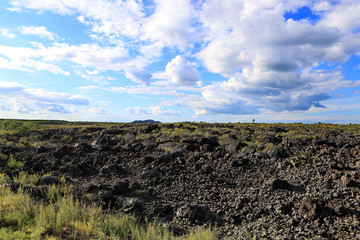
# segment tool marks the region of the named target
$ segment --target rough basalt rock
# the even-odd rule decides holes
[[[0,146],[1,153],[23,162],[25,170],[31,173],[52,173],[52,175],[41,178],[37,186],[24,188],[34,191],[34,198],[41,198],[41,189],[58,181],[56,176],[60,174],[74,178],[73,182],[75,195],[81,199],[102,205],[107,209],[136,214],[139,218],[152,220],[157,218],[177,234],[184,233],[187,229],[210,224],[218,226],[218,239],[244,239],[245,230],[252,232],[265,239],[360,239],[360,233],[360,146],[360,131],[344,131],[337,127],[330,127],[319,125],[280,125],[260,127],[256,124],[240,126],[229,124],[202,124],[183,123],[179,124],[143,124],[138,125],[126,124],[120,127],[49,130],[27,133],[41,142],[33,147],[24,148],[17,145],[20,137],[13,135],[6,136],[7,141],[15,142],[14,146]],[[0,164],[0,168],[11,176],[16,176],[20,171],[10,171],[5,164]],[[21,186],[9,180],[6,184],[15,191]],[[177,131],[178,134],[165,134],[170,131]],[[68,141],[62,140],[66,134]]]

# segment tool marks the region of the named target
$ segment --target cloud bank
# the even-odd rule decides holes
[[[0,100],[6,101],[8,105],[1,105],[1,110],[12,111],[18,113],[32,113],[40,111],[44,112],[51,112],[67,114],[71,113],[71,111],[67,110],[65,106],[68,105],[86,106],[89,105],[89,99],[80,95],[73,95],[65,93],[52,92],[46,91],[42,89],[38,89],[28,88],[15,82],[0,82]]]
[[[306,111],[313,107],[318,108],[325,108],[322,102],[333,97],[333,92],[342,88],[353,88],[360,85],[360,81],[348,81],[342,77],[341,66],[352,56],[360,56],[360,3],[356,0],[322,1],[302,0],[298,1],[276,0],[267,1],[259,0],[208,0],[204,1],[176,0],[172,1],[162,0],[147,1],[135,0],[114,1],[106,0],[49,0],[45,1],[11,0],[12,9],[34,10],[39,12],[50,11],[57,14],[72,16],[90,29],[90,37],[99,43],[73,45],[55,42],[48,46],[39,45],[34,48],[25,48],[0,46],[0,68],[28,71],[46,70],[55,74],[70,75],[71,71],[63,69],[59,63],[65,61],[98,73],[109,71],[122,72],[125,77],[142,86],[113,86],[102,90],[124,93],[156,95],[150,89],[173,96],[162,103],[164,104],[192,109],[196,115],[211,114],[256,114],[266,111],[282,112],[291,111]],[[156,73],[151,71],[152,64],[156,64],[164,54],[173,55],[162,70],[171,84],[164,84],[161,79],[156,79]],[[53,40],[55,35],[43,27],[22,27],[19,31],[23,34],[34,34]],[[145,108],[126,108],[126,113],[137,114],[166,114],[166,110]],[[200,74],[205,71],[222,76],[225,80],[211,81]],[[304,17],[300,19],[293,17],[303,8],[308,8],[313,17]],[[82,101],[54,94],[53,98],[65,101]],[[27,97],[40,98],[41,94],[34,91]],[[49,108],[61,112],[61,108]],[[159,89],[160,83],[166,89]],[[8,32],[1,32],[5,37]]]

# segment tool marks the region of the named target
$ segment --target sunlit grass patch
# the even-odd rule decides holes
[[[116,215],[109,212],[104,213],[101,207],[94,205],[81,204],[79,200],[73,197],[72,192],[73,187],[66,183],[65,179],[61,177],[59,185],[52,185],[48,186],[45,194],[48,202],[43,201],[37,202],[20,189],[15,193],[8,188],[0,185],[0,236],[4,239],[113,239],[155,240],[184,239],[215,239],[215,230],[211,228],[202,228],[195,232],[191,232],[188,236],[176,237],[167,229],[154,222],[148,222],[144,224],[140,224],[137,218],[132,215]],[[39,180],[40,175],[29,175],[21,171],[19,175],[14,180],[30,186]],[[4,174],[0,174],[0,183],[5,182],[9,178]]]
[[[23,168],[24,164],[24,163],[21,162],[16,160],[15,159],[12,154],[11,156],[10,154],[10,158],[9,156],[7,163],[8,168],[10,168],[12,170],[19,169]]]
[[[26,172],[22,171],[17,175],[19,176],[14,176],[14,182],[18,182],[24,185],[26,185],[33,186],[37,184],[40,178],[40,175],[38,174],[27,174]]]

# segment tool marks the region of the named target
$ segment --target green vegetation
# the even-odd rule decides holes
[[[210,227],[206,228],[201,228],[185,237],[176,237],[170,232],[155,222],[146,222],[141,225],[137,218],[131,215],[116,215],[109,212],[104,212],[101,208],[94,205],[81,204],[72,194],[72,186],[66,183],[65,179],[61,177],[59,185],[51,185],[47,187],[45,195],[48,203],[38,202],[34,200],[20,188],[16,193],[12,192],[10,188],[0,185],[0,235],[2,239],[133,239],[135,240],[170,239],[209,240],[217,238],[214,229]],[[24,172],[20,172],[19,176],[14,178],[14,182],[19,182],[25,185],[35,185],[38,181],[40,175],[29,175]],[[8,178],[5,174],[0,174],[0,184],[5,183]]]
[[[257,237],[256,233],[254,232],[253,234],[251,233],[247,230],[245,230],[245,236],[247,240],[262,240],[262,238]]]
[[[61,139],[61,141],[68,143],[71,142],[71,137],[68,135],[64,135]]]
[[[19,161],[16,161],[14,157],[12,156],[14,155],[10,155],[10,156],[7,160],[7,167],[12,170],[19,169],[23,168],[24,165],[25,164]]]
[[[0,130],[5,131],[7,131],[18,134],[23,133],[29,130],[34,130],[38,129],[38,125],[32,121],[16,120],[0,120]]]
[[[5,167],[6,169],[11,171],[15,170],[19,170],[24,167],[24,163],[16,160],[13,156],[13,155],[8,156],[0,152],[0,165],[1,167]]]
[[[27,138],[20,138],[19,142],[19,146],[21,147],[25,147],[26,148],[31,146],[31,144],[29,143]]]
[[[13,145],[13,141],[9,141],[5,139],[0,139],[0,146],[7,146],[8,147]]]
[[[263,148],[262,152],[266,152],[274,148],[274,144],[272,143],[266,143],[266,145],[264,149]]]
[[[171,152],[172,148],[171,150],[171,147],[166,147],[165,149],[165,153],[167,153]]]
[[[187,136],[193,136],[200,135],[211,136],[215,135],[219,137],[223,134],[232,134],[236,136],[240,136],[244,134],[248,134],[255,135],[256,137],[260,136],[271,128],[276,127],[281,127],[287,129],[287,132],[278,133],[278,136],[284,136],[300,138],[305,137],[314,137],[313,135],[307,134],[314,131],[320,136],[322,135],[325,129],[330,130],[340,130],[347,133],[360,133],[360,124],[350,124],[346,125],[330,124],[323,123],[319,124],[313,124],[293,123],[289,124],[261,123],[216,123],[194,122],[180,122],[178,123],[163,123],[159,124],[160,130],[158,131],[170,137],[174,137],[182,135]],[[9,134],[22,133],[32,130],[63,129],[73,129],[100,128],[108,128],[112,127],[125,128],[128,130],[136,130],[143,129],[149,124],[143,123],[139,124],[127,123],[93,122],[72,122],[53,120],[18,120],[0,119],[0,134],[9,133]],[[146,137],[147,134],[143,135],[139,134],[139,140]],[[0,140],[0,144],[5,140]],[[28,141],[33,139],[29,138]]]
[[[136,136],[136,140],[138,141],[142,141],[148,139],[153,135],[149,134],[139,134]]]
[[[155,222],[143,222],[131,215],[116,215],[97,206],[83,204],[77,199],[73,197],[73,186],[67,184],[64,178],[59,179],[60,184],[45,187],[44,200],[38,202],[31,198],[29,194],[20,188],[15,194],[4,183],[11,181],[18,182],[23,186],[36,187],[41,176],[37,174],[32,175],[22,171],[24,164],[11,156],[0,153],[0,166],[10,176],[0,173],[0,239],[215,239],[215,231],[212,227],[202,228],[183,237],[176,237],[168,230]],[[119,139],[126,139],[127,133],[133,139],[136,135],[136,141],[142,141],[149,138],[162,138],[168,141],[168,137],[174,141],[185,142],[180,146],[187,147],[187,137],[200,141],[205,137],[214,137],[223,147],[230,143],[229,138],[233,136],[254,149],[265,152],[275,148],[277,141],[267,142],[267,137],[277,138],[275,140],[297,143],[294,139],[304,139],[311,141],[319,137],[324,139],[324,134],[341,132],[351,135],[360,135],[360,124],[343,125],[329,124],[304,124],[300,123],[288,124],[243,123],[199,123],[191,122],[160,124],[158,129],[154,129],[151,133],[143,133],[148,124],[79,122],[51,121],[0,120],[0,147],[7,150],[2,152],[9,154],[8,147],[15,148],[28,148],[52,143],[38,141],[36,133],[30,131],[38,131],[58,129],[62,129],[58,138],[67,143],[72,142],[71,135],[66,129],[74,129],[80,132],[89,128],[98,128],[88,132],[100,134],[103,128],[124,128],[118,136]],[[313,157],[304,147],[296,145],[296,150],[291,153],[296,164],[311,162]],[[245,237],[249,240],[255,240],[260,239],[256,234],[245,231]],[[172,148],[167,146],[163,151],[171,152]],[[271,135],[265,135],[272,131]]]
[[[37,184],[40,178],[40,175],[38,174],[34,174],[30,175],[23,171],[22,171],[17,175],[19,176],[15,176],[13,180],[15,181],[13,182],[18,182],[24,185],[33,186]]]

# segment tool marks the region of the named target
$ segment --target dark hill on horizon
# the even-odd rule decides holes
[[[160,121],[156,121],[151,119],[146,119],[148,120],[136,120],[131,123],[162,123]]]

